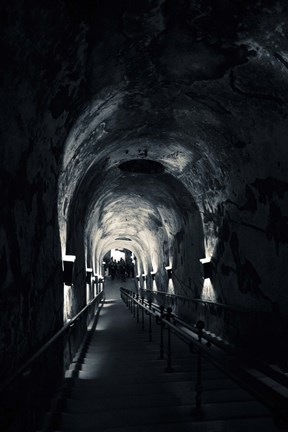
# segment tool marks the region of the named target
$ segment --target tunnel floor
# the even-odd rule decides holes
[[[272,432],[277,430],[267,409],[209,363],[203,360],[203,418],[199,419],[192,410],[195,405],[195,389],[197,378],[197,354],[189,351],[187,345],[172,336],[172,373],[166,372],[166,348],[167,334],[165,338],[164,360],[160,360],[160,327],[152,320],[152,342],[149,342],[148,318],[145,314],[144,331],[142,327],[141,313],[139,323],[120,298],[120,286],[133,289],[134,280],[123,283],[118,280],[111,281],[106,277],[105,287],[106,299],[100,313],[96,328],[93,334],[79,371],[73,379],[60,421],[53,431],[80,432],[104,431],[113,432],[163,432],[177,431],[212,432],[227,431],[231,432],[254,431]]]

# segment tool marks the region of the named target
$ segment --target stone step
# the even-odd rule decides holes
[[[208,421],[204,420],[200,421],[186,421],[179,423],[163,423],[155,425],[149,424],[119,427],[97,427],[97,431],[114,432],[279,432],[279,429],[275,425],[272,419],[264,417],[266,418],[262,418],[250,419],[251,418]],[[65,432],[96,432],[96,428],[87,428],[83,429],[73,428],[66,428]],[[58,429],[51,432],[64,432],[65,429]]]
[[[134,408],[128,407],[123,409],[110,410],[78,414],[74,413],[63,413],[61,421],[62,428],[65,430],[72,428],[83,431],[88,428],[98,430],[102,428],[112,427],[114,428],[141,425],[154,425],[164,423],[177,423],[188,422],[191,418],[191,406],[176,406],[171,407],[153,407],[145,408],[145,412],[142,408]],[[262,405],[254,401],[244,402],[233,402],[213,404],[206,404],[203,408],[206,421],[230,419],[238,419],[264,417],[269,417],[267,409]]]
[[[105,361],[105,367],[108,370],[115,367],[115,365],[122,375],[125,374],[142,373],[141,371],[148,373],[150,370],[157,371],[161,372],[166,367],[167,361],[166,359],[160,360],[155,360],[155,359],[147,361],[147,359],[140,361],[127,360],[117,361],[117,366],[114,359],[103,359],[93,360],[89,360],[85,360],[81,365],[79,370],[88,372],[99,369],[103,366],[103,362]],[[184,363],[177,361],[177,363],[172,361],[172,365],[176,372],[183,372],[192,373],[196,371],[196,363],[190,362]],[[205,374],[209,371],[214,370],[212,366],[208,364],[202,366],[202,373]],[[74,365],[70,367],[74,370]]]
[[[74,399],[67,399],[66,406],[66,412],[90,412],[99,410],[103,411],[108,409],[135,408],[139,407],[143,408],[151,406],[167,406],[184,405],[193,406],[195,402],[195,392],[190,390],[191,391],[182,392],[176,395],[170,392],[146,395],[137,395],[136,399],[134,395],[125,395],[125,398],[121,395],[116,396],[112,395],[104,397],[101,393],[98,398],[80,399],[76,395]],[[235,388],[237,389],[219,390],[212,390],[204,392],[202,396],[203,403],[216,403],[234,401],[245,401],[252,400],[250,394],[241,389]]]
[[[145,332],[122,304],[116,304],[101,311],[98,328],[93,335],[82,364],[76,374],[79,377],[67,380],[69,388],[61,417],[61,431],[66,432],[165,432],[216,432],[276,432],[277,428],[273,425],[270,412],[224,374],[203,358],[202,363],[202,400],[204,415],[201,419],[192,415],[192,409],[195,405],[195,390],[197,379],[197,353],[191,352],[186,344],[172,336],[172,367],[176,370],[172,373],[165,373],[167,343],[167,333],[164,334],[164,359],[159,361],[160,347],[160,327],[154,325],[153,342],[149,343],[146,322],[145,320]]]
[[[127,383],[121,386],[113,383],[115,382],[96,381],[92,382],[88,380],[76,380],[75,386],[71,388],[71,396],[77,395],[78,398],[90,398],[97,397],[102,393],[102,397],[112,395],[114,396],[119,395],[124,397],[127,395],[146,395],[169,392],[173,392],[194,391],[195,387],[195,381],[186,381],[178,382],[180,381],[156,383],[158,382],[150,383],[145,383],[135,386],[134,383]],[[237,385],[228,379],[212,379],[214,380],[206,381],[203,385],[203,392],[210,390],[221,390],[237,388]]]
[[[169,373],[165,372],[165,364],[161,372],[152,368],[144,370],[139,369],[139,370],[134,369],[129,373],[128,367],[123,374],[121,369],[118,370],[118,375],[113,380],[113,385],[117,385],[121,386],[133,383],[136,385],[140,385],[143,383],[153,383],[156,379],[159,383],[166,382],[192,380],[197,378],[197,371],[186,372],[176,371]],[[113,371],[105,366],[105,370],[98,368],[80,370],[78,373],[78,378],[85,380],[96,386],[100,383],[105,381]],[[224,374],[216,370],[206,370],[202,377],[203,383],[204,383],[208,380],[226,378]]]

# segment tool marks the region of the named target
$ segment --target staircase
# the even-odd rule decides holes
[[[136,320],[121,300],[106,300],[101,310],[98,322],[81,364],[67,372],[61,400],[58,406],[58,413],[54,413],[53,431],[74,432],[94,432],[98,431],[113,432],[225,432],[271,432],[279,430],[274,424],[269,411],[231,380],[202,358],[202,383],[203,387],[202,400],[203,412],[195,412],[195,388],[197,381],[197,353],[190,352],[187,345],[172,335],[172,364],[173,372],[166,372],[166,354],[163,360],[159,359],[160,326],[153,322],[152,342],[148,341],[147,317],[143,331],[141,321],[137,324]]]

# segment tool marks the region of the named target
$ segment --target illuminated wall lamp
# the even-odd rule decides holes
[[[208,258],[202,258],[204,259],[200,259],[201,265],[202,263],[203,275],[204,279],[208,279],[211,278],[212,274],[212,264],[210,259]]]
[[[65,255],[63,259],[63,274],[64,284],[68,286],[70,286],[72,285],[74,269],[74,265],[76,258],[76,256],[72,255]]]
[[[154,271],[150,272],[153,282],[155,279],[155,277],[156,271]]]
[[[167,271],[168,279],[171,279],[172,277],[172,267],[170,266],[165,266],[165,268]]]
[[[144,281],[146,281],[146,274],[142,274],[143,280]]]
[[[136,278],[136,279],[139,283],[140,279],[140,275],[137,275]]]
[[[90,284],[91,282],[92,272],[92,268],[86,268],[86,284]]]

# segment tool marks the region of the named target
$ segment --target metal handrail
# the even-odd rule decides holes
[[[28,369],[35,360],[44,352],[63,334],[71,327],[72,327],[82,314],[100,297],[100,301],[103,294],[103,290],[95,296],[87,305],[68,322],[37,351],[4,382],[0,387],[0,393],[6,389],[19,375],[23,375],[24,371]]]
[[[235,346],[230,344],[226,344],[220,341],[214,337],[208,332],[203,329],[203,339],[209,342],[227,352],[234,353],[237,351],[237,355],[241,355],[242,359],[244,357],[248,361],[253,362],[262,373],[277,381],[282,385],[288,387],[288,376],[273,368],[266,363],[255,357],[255,355],[249,356],[246,352],[244,356],[244,352],[240,350],[235,347]],[[174,314],[173,321],[183,326],[187,329],[191,331],[195,334],[197,334],[197,329],[196,325],[192,325],[182,320],[176,315]],[[160,311],[160,306],[154,303],[151,303],[154,309]],[[144,303],[148,304],[148,300],[144,299]]]
[[[284,426],[288,428],[288,411],[287,413],[288,398],[274,387],[271,387],[254,374],[252,370],[255,370],[255,366],[243,365],[243,358],[241,358],[242,366],[235,359],[231,362],[231,356],[227,357],[223,356],[223,351],[221,353],[211,350],[211,347],[201,343],[202,331],[199,340],[184,330],[184,329],[179,327],[169,319],[159,313],[156,313],[147,307],[145,303],[138,300],[125,289],[121,287],[121,292],[146,311],[146,314],[156,315],[165,328],[170,330],[174,334],[189,345],[197,348],[198,352],[217,368],[235,381],[271,410],[272,415],[277,416],[273,419],[279,423],[278,426],[283,427],[283,422],[285,422]],[[177,317],[173,316],[173,320],[177,321]]]
[[[176,294],[168,293],[164,291],[157,290],[157,291],[149,289],[139,288],[139,290],[144,292],[151,293],[154,295],[158,295],[159,294],[164,296],[168,298],[173,298],[182,300],[193,303],[201,304],[205,305],[205,304],[219,307],[233,311],[236,311],[245,313],[249,312],[251,313],[255,313],[255,311],[250,309],[250,310],[243,307],[229,305],[224,303],[217,302],[210,300],[205,300],[196,298],[192,298]]]

